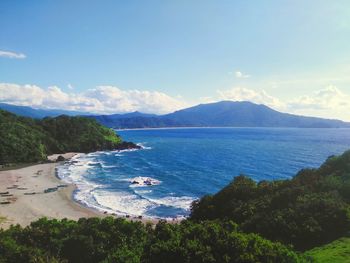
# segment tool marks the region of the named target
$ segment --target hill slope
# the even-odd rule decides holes
[[[341,238],[329,244],[325,245],[321,247],[317,247],[311,250],[306,252],[305,255],[308,256],[312,257],[315,261],[317,263],[330,263],[328,262],[337,263],[349,263],[350,261],[350,238]]]
[[[36,109],[26,106],[20,106],[9,104],[4,103],[0,103],[0,109],[7,111],[20,116],[28,117],[32,118],[39,119],[47,117],[56,117],[62,115],[74,116],[81,115],[89,115],[89,113],[80,112],[76,111],[71,111],[55,109],[46,110],[44,109]]]
[[[346,123],[341,122],[341,121],[299,116],[276,111],[264,105],[260,105],[249,102],[242,102],[222,101],[222,102],[203,104],[182,110],[163,116],[165,118],[170,119],[178,123],[182,122],[186,125],[197,126],[213,126],[226,127],[230,126],[237,127],[340,127]]]
[[[350,123],[346,123],[341,121],[310,117],[299,116],[276,111],[264,105],[259,105],[249,102],[244,102],[222,101],[222,102],[203,104],[177,111],[173,113],[159,116],[147,116],[143,115],[133,116],[118,115],[90,116],[106,126],[116,128],[147,128],[170,127],[288,127],[311,128],[327,128],[350,127]]]
[[[196,221],[218,219],[230,219],[239,224],[244,231],[257,233],[268,239],[294,245],[296,249],[304,250],[330,242],[340,237],[347,235],[350,228],[350,150],[341,156],[329,158],[319,169],[307,169],[300,171],[292,180],[274,181],[270,182],[264,181],[257,183],[248,177],[242,176],[235,177],[233,182],[213,196],[208,195],[193,205],[191,218]]]
[[[116,135],[114,131],[99,124],[95,120],[82,117],[71,117],[63,115],[55,118],[46,118],[42,120],[37,120],[24,117],[19,117],[6,111],[0,110],[0,164],[22,162],[34,162],[46,159],[46,156],[53,153],[71,152],[88,152],[92,151],[117,149],[121,147],[130,148],[128,147],[138,147],[124,142]]]

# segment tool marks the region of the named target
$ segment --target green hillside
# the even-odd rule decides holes
[[[324,246],[315,248],[305,253],[306,256],[310,256],[314,259],[316,263],[349,263],[350,261],[350,238],[342,238],[340,239],[335,241],[329,244],[325,245]]]
[[[206,196],[193,205],[191,219],[196,221],[217,219],[226,220],[232,220],[240,225],[243,231],[257,233],[268,239],[292,245],[299,250],[305,250],[328,243],[348,234],[350,229],[350,150],[339,157],[331,157],[318,169],[307,169],[300,171],[292,180],[274,181],[270,182],[264,181],[257,183],[248,177],[242,176],[236,177],[230,184],[213,196]]]
[[[6,111],[0,110],[0,164],[13,163],[22,163],[35,162],[45,160],[47,155],[54,153],[73,152],[85,152],[116,149],[122,142],[119,136],[116,135],[114,131],[99,124],[94,120],[82,117],[77,117],[61,116],[53,118],[45,118],[42,120],[37,120],[30,118],[20,117]]]
[[[42,219],[33,223],[29,227],[23,228],[16,226],[4,231],[0,231],[0,262],[62,262],[81,263],[114,262],[135,263],[139,262],[146,263],[223,263],[227,262],[238,263],[269,262],[288,263],[306,262],[303,257],[282,244],[266,240],[255,234],[246,234],[239,231],[236,224],[229,222],[224,223],[216,221],[197,223],[186,221],[180,224],[168,224],[164,222],[158,223],[154,228],[149,225],[145,225],[140,222],[134,222],[109,217],[103,219],[95,218],[81,219],[77,222],[69,220],[52,220]]]

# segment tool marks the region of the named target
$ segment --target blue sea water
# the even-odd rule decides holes
[[[340,154],[350,148],[350,129],[303,129],[281,128],[183,128],[178,129],[129,130],[118,131],[124,140],[136,142],[144,146],[143,150],[99,152],[79,155],[57,169],[59,176],[65,181],[75,183],[78,188],[75,194],[75,199],[85,205],[104,211],[124,215],[152,217],[157,218],[171,218],[188,216],[191,202],[206,194],[211,194],[216,192],[226,185],[237,175],[245,174],[257,181],[292,178],[300,169],[317,167],[325,161],[328,156]],[[150,178],[157,184],[151,186],[132,184],[133,180],[142,180],[144,176]]]

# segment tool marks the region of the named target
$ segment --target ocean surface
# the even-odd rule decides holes
[[[111,213],[122,215],[139,216],[158,218],[178,218],[187,216],[190,211],[191,202],[206,194],[211,194],[216,192],[226,185],[237,175],[245,174],[257,181],[292,178],[301,168],[319,167],[330,155],[338,155],[350,148],[350,129],[304,129],[282,128],[184,128],[178,129],[131,130],[118,131],[124,140],[136,142],[143,146],[142,150],[100,152],[78,155],[58,168],[58,176],[67,182],[75,183],[78,188],[73,197],[78,201],[87,206]]]

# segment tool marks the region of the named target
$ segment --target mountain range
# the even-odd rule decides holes
[[[118,129],[131,128],[148,128],[171,127],[287,127],[310,128],[333,128],[350,127],[350,123],[345,122],[338,120],[325,119],[321,118],[300,116],[286,113],[282,113],[272,109],[264,105],[247,102],[221,101],[221,102],[202,104],[170,113],[165,115],[149,115],[136,112],[131,115],[110,115],[88,116],[95,119],[102,124],[106,126]]]
[[[350,123],[339,120],[301,116],[277,111],[264,105],[245,101],[240,102],[234,101],[221,101],[221,102],[202,104],[173,112],[173,113],[162,115],[149,114],[138,112],[134,112],[125,114],[97,115],[71,111],[34,109],[29,107],[18,106],[0,103],[0,108],[24,116],[35,118],[42,118],[48,116],[52,117],[64,114],[67,115],[85,115],[86,117],[95,119],[100,123],[105,126],[117,129],[150,128],[175,127],[285,127],[308,128],[343,128],[350,127]]]
[[[76,111],[72,111],[56,109],[36,109],[31,107],[25,106],[21,106],[4,103],[0,103],[0,109],[13,113],[20,116],[28,117],[32,118],[39,119],[46,117],[56,117],[62,115],[72,116],[85,115],[91,115],[91,113],[82,112]]]

